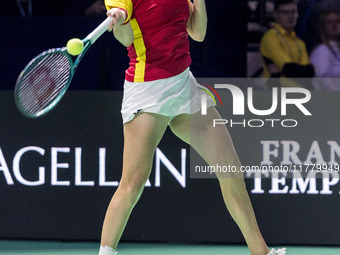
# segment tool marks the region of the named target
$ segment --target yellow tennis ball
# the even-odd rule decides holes
[[[74,39],[69,40],[66,45],[68,53],[74,56],[79,55],[82,51],[84,47],[84,42],[83,44],[82,40],[76,38],[72,38]]]

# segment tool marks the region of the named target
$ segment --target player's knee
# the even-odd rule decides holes
[[[224,172],[220,172],[216,173],[216,176],[220,181],[221,182],[223,183],[228,182],[229,184],[228,180],[238,179],[242,179],[244,178],[244,174],[241,172],[230,172],[226,171]]]
[[[230,192],[237,191],[241,189],[245,189],[246,187],[246,185],[243,177],[238,175],[233,175],[235,176],[230,175],[226,178],[219,178],[219,182],[223,190],[227,190]]]
[[[133,206],[138,201],[144,189],[144,188],[146,181],[144,178],[133,178],[123,183],[121,183],[120,188],[124,193],[126,197],[126,198]]]

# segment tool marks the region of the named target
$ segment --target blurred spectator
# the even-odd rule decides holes
[[[262,38],[260,48],[261,54],[263,59],[264,77],[268,78],[273,77],[284,77],[291,78],[314,77],[314,67],[309,62],[309,58],[305,44],[301,39],[299,39],[294,30],[298,17],[298,9],[296,0],[274,0],[274,17],[276,21],[273,27],[266,32]],[[281,82],[281,86],[302,86],[297,83],[287,79],[285,82]]]
[[[104,2],[104,0],[96,0],[93,4],[86,9],[85,14],[86,17],[96,18],[97,17],[105,17],[107,11]]]
[[[314,49],[311,55],[311,62],[314,64],[317,78],[340,78],[340,51],[339,47],[340,41],[340,15],[339,11],[335,10],[325,10],[320,14],[318,26],[318,30],[321,44]],[[335,90],[340,90],[340,85],[338,80],[332,79],[316,79],[314,82],[314,86],[316,89]]]

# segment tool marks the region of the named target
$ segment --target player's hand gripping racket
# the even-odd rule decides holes
[[[86,52],[90,47],[108,28],[113,18],[109,17],[99,25],[95,30],[82,40],[84,46],[82,51],[74,61],[67,51],[67,47],[51,49],[43,52],[31,60],[18,77],[16,84],[14,93],[16,106],[23,115],[30,118],[36,118],[45,114],[51,110],[62,98],[69,86],[79,63]]]

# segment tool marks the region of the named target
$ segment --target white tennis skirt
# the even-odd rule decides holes
[[[124,124],[131,121],[139,112],[143,112],[154,113],[170,117],[169,123],[174,118],[182,114],[193,114],[201,110],[202,95],[206,94],[206,107],[215,106],[215,100],[207,93],[207,89],[198,83],[188,68],[180,74],[173,77],[147,82],[142,82],[134,83],[125,80],[124,87],[124,93],[121,112]]]

